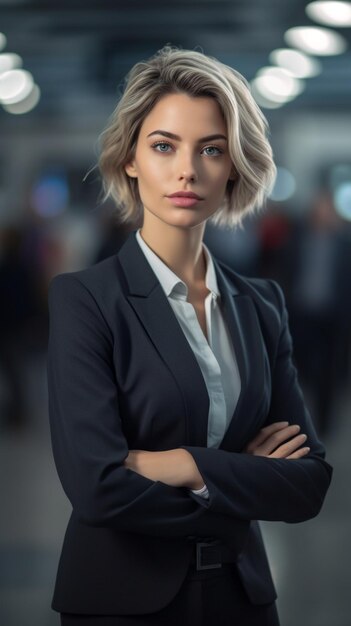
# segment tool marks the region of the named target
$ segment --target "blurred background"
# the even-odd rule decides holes
[[[271,277],[279,281],[286,295],[300,380],[318,432],[327,447],[327,458],[334,467],[333,482],[320,516],[304,524],[262,523],[279,598],[278,603],[282,626],[347,626],[349,622],[351,493],[347,486],[351,468],[349,446],[351,431],[350,355],[351,269],[351,31],[351,2],[306,2],[299,0],[84,0],[0,0],[0,471],[1,506],[0,525],[0,622],[2,626],[55,626],[60,620],[50,607],[57,564],[70,507],[60,485],[52,459],[48,421],[46,363],[48,329],[47,290],[51,278],[58,273],[84,268],[118,251],[129,231],[117,225],[112,204],[101,204],[101,182],[96,168],[98,138],[115,106],[125,75],[135,62],[147,58],[167,43],[207,53],[240,71],[250,82],[254,96],[269,121],[278,177],[265,211],[245,222],[243,230],[233,232],[207,227],[205,241],[214,254],[243,275]]]

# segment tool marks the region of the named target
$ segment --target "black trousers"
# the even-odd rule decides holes
[[[192,562],[180,590],[168,605],[159,611],[151,614],[135,615],[112,615],[104,616],[61,613],[61,626],[279,626],[279,621],[275,603],[266,605],[252,605],[243,587],[235,566],[231,564],[223,564],[221,568],[197,571]]]

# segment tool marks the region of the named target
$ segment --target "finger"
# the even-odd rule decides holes
[[[258,454],[262,454],[267,456],[276,450],[279,446],[299,433],[300,427],[299,425],[292,425],[281,429],[275,432],[266,439],[257,451]]]
[[[305,447],[301,448],[292,454],[285,458],[290,459],[297,459],[301,458],[306,455],[310,452],[310,448],[308,447]]]
[[[287,427],[288,423],[286,420],[282,422],[275,422],[266,427],[260,429],[258,433],[248,444],[247,448],[253,449],[259,446],[270,436],[276,432]]]
[[[300,435],[298,435],[289,441],[283,444],[273,451],[270,455],[273,458],[285,458],[291,454],[305,443],[307,437],[304,433]]]

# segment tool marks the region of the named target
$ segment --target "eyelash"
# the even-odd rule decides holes
[[[203,150],[210,148],[214,148],[219,151],[217,155],[207,155],[210,156],[218,156],[222,154],[223,154],[223,150],[221,150],[218,146],[210,145],[205,147],[204,146]],[[158,141],[158,142],[153,143],[151,147],[154,149],[158,146],[161,145],[166,145],[171,147],[173,146],[169,143],[164,141]],[[166,154],[169,152],[155,150],[155,151]]]

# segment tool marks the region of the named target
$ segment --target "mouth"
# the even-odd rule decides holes
[[[188,191],[184,191],[180,190],[180,191],[175,192],[172,194],[170,194],[166,197],[179,197],[190,198],[200,200],[204,199],[202,198],[197,194],[193,192]]]
[[[202,199],[192,196],[181,196],[173,195],[171,196],[167,196],[167,197],[175,206],[184,207],[190,207],[194,205],[199,203]]]

